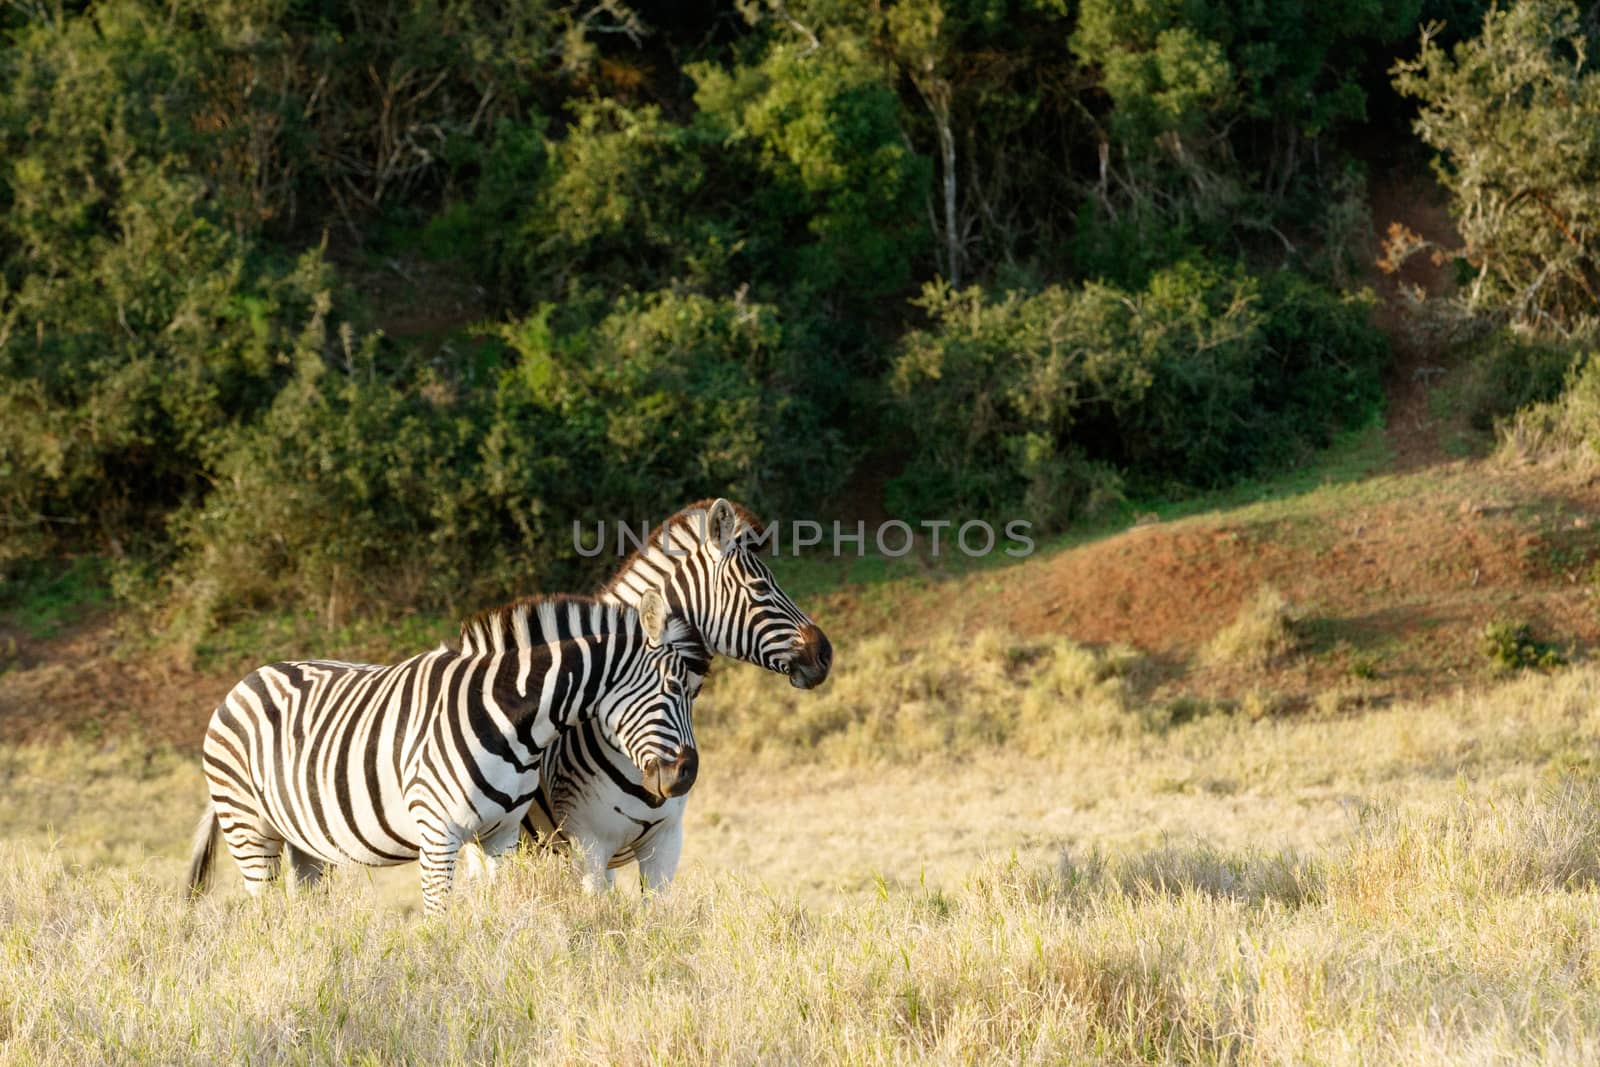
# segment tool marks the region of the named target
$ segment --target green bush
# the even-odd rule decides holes
[[[487,552],[483,518],[462,507],[473,472],[468,413],[454,408],[448,389],[421,369],[383,366],[377,341],[371,341],[348,351],[344,366],[329,366],[318,356],[302,357],[294,375],[260,419],[219,441],[211,462],[216,485],[201,501],[177,513],[171,523],[183,553],[178,566],[178,596],[190,624],[201,628],[242,609],[287,604],[326,612],[331,621],[351,611],[385,603],[453,604],[483,579],[506,573]],[[515,561],[515,546],[495,546]]]
[[[573,550],[571,521],[659,520],[692,498],[721,494],[758,505],[807,499],[836,486],[842,452],[836,431],[821,425],[799,400],[772,386],[784,353],[776,310],[742,300],[656,293],[625,299],[597,327],[565,333],[552,329],[550,308],[498,330],[493,385],[474,389],[372,337],[332,361],[307,356],[262,418],[226,438],[211,461],[216,488],[174,521],[183,552],[177,584],[188,628],[196,630],[242,610],[287,603],[336,616],[389,604],[442,607],[455,612],[524,590],[582,587],[613,566],[615,560],[580,561]]]
[[[1431,19],[1461,6],[1448,0],[1415,0],[1386,4],[1344,0],[1315,4],[1284,0],[1244,4],[1199,0],[1155,0],[1133,4],[1110,0],[1082,0],[1069,38],[1071,50],[1095,86],[1079,98],[1100,148],[1094,196],[1080,197],[1070,243],[1081,274],[1140,287],[1150,272],[1186,255],[1237,256],[1241,248],[1301,263],[1315,261],[1325,242],[1347,243],[1351,235],[1330,233],[1350,200],[1340,134],[1365,121],[1374,85],[1371,71],[1391,53],[1387,44],[1411,35],[1425,10]]]
[[[909,287],[911,265],[927,243],[921,208],[927,181],[925,162],[905,148],[897,123],[897,104],[882,69],[845,53],[804,56],[778,43],[746,65],[689,64],[684,71],[696,84],[692,112],[672,118],[658,105],[633,106],[606,96],[572,101],[567,123],[536,137],[531,126],[502,125],[472,198],[450,208],[435,233],[464,222],[487,238],[487,254],[498,283],[524,303],[561,302],[565,324],[596,321],[615,297],[669,285],[716,296],[748,286],[758,299],[781,305],[789,315],[848,322]]]
[[[317,248],[296,255],[264,244],[254,231],[274,210],[265,167],[274,159],[272,108],[235,94],[239,53],[227,50],[204,20],[125,1],[94,5],[85,15],[31,20],[13,32],[0,72],[0,250],[0,515],[8,528],[34,532],[37,547],[48,547],[52,531],[122,552],[134,542],[160,542],[168,513],[205,495],[218,473],[211,464],[236,433],[256,424],[299,364],[320,357],[331,331],[334,279]]]
[[[1480,636],[1481,649],[1496,673],[1510,673],[1527,669],[1547,670],[1566,665],[1566,659],[1555,646],[1536,638],[1527,623],[1502,620],[1495,620],[1486,625]]]
[[[1545,337],[1501,327],[1470,343],[1460,372],[1460,401],[1473,429],[1486,433],[1528,406],[1549,403],[1560,395],[1581,355],[1582,345],[1567,339]]]
[[[1551,353],[1565,353],[1571,362],[1560,394],[1551,400],[1530,404],[1499,424],[1502,452],[1527,461],[1550,462],[1592,469],[1600,460],[1600,359],[1596,358],[1596,339],[1591,335],[1548,347]]]
[[[321,346],[331,306],[331,279],[316,251],[297,257],[265,252],[241,231],[240,190],[204,172],[198,161],[226,151],[227,136],[208,127],[205,88],[216,73],[213,57],[195,35],[132,4],[107,4],[89,16],[29,25],[15,34],[0,80],[0,271],[0,514],[9,528],[40,531],[56,528],[120,546],[153,534],[168,509],[206,489],[205,457],[215,441],[265,411],[296,358]]]
[[[831,299],[858,314],[869,313],[878,301],[907,291],[913,259],[928,250],[922,211],[930,177],[926,161],[905,147],[896,100],[886,71],[844,43],[821,54],[787,44],[770,47],[759,62],[730,70],[704,63],[688,68],[697,85],[696,103],[723,145],[750,145],[758,171],[753,206],[761,225],[751,256],[759,276],[813,300]]]
[[[1397,89],[1420,102],[1415,131],[1438,155],[1434,169],[1452,198],[1452,214],[1466,245],[1460,252],[1473,269],[1465,294],[1472,309],[1504,316],[1536,329],[1568,330],[1600,315],[1600,244],[1600,74],[1586,66],[1587,44],[1578,7],[1569,0],[1518,0],[1489,9],[1478,35],[1445,52],[1425,30],[1419,56],[1394,65]]]
[[[576,514],[591,514],[598,505],[615,513],[659,517],[689,499],[722,492],[759,507],[793,505],[838,487],[846,455],[838,429],[824,424],[799,384],[805,362],[788,348],[778,309],[737,295],[726,298],[659,292],[626,297],[595,327],[562,332],[552,329],[550,308],[503,330],[502,336],[517,358],[499,387],[497,425],[487,438],[497,477],[509,485],[553,479],[582,487],[568,498]]]
[[[1094,424],[1113,420],[1117,409],[1133,405],[1149,386],[1151,371],[1143,353],[1120,348],[1136,312],[1118,291],[1094,284],[1076,292],[1054,286],[1030,297],[1014,292],[994,301],[976,286],[959,292],[937,283],[926,288],[920,302],[932,322],[930,329],[913,332],[902,342],[889,381],[903,430],[913,445],[907,472],[890,485],[890,508],[897,513],[936,512],[953,507],[991,516],[1028,502],[1028,514],[1035,522],[1057,525],[1086,508],[1096,488],[1116,492],[1116,481],[1087,458],[1082,442]]]
[[[909,472],[890,487],[896,509],[912,513],[962,509],[990,515],[1018,512],[1049,529],[1116,493],[1120,476],[1142,490],[1215,485],[1295,456],[1372,411],[1386,348],[1369,323],[1365,301],[1337,296],[1290,274],[1262,281],[1244,273],[1187,263],[1155,273],[1143,291],[1131,292],[1100,284],[992,299],[980,290],[930,286],[921,301],[933,324],[906,336],[888,382],[904,429],[916,444]]]

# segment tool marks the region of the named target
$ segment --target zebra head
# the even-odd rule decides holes
[[[608,584],[603,593],[634,604],[649,589],[661,589],[670,608],[687,619],[709,652],[749,662],[788,676],[794,687],[808,690],[824,682],[831,668],[832,648],[826,636],[778,585],[759,553],[768,536],[752,513],[721,498],[691,505],[670,518]]]
[[[637,609],[644,641],[635,669],[603,695],[596,716],[606,741],[626,754],[640,772],[652,806],[659,807],[666,799],[687,793],[697,777],[698,757],[692,730],[690,664],[701,648],[692,626],[681,616],[670,611],[662,595],[651,589],[641,598]]]

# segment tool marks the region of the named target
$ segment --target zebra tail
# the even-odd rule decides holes
[[[220,824],[214,801],[209,801],[199,821],[194,836],[188,876],[188,895],[192,898],[203,894],[208,887],[211,879],[220,832]]]

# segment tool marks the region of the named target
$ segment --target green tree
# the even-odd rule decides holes
[[[1435,43],[1436,26],[1424,31],[1419,55],[1392,68],[1398,89],[1420,102],[1415,131],[1440,154],[1434,168],[1452,197],[1452,214],[1466,246],[1460,252],[1475,271],[1466,292],[1471,308],[1509,316],[1515,322],[1564,332],[1593,317],[1600,308],[1600,72],[1587,69],[1587,45],[1576,6],[1567,0],[1521,0],[1489,10],[1479,34],[1447,52]]]
[[[209,124],[205,87],[217,68],[203,37],[131,3],[111,3],[85,16],[32,22],[15,33],[0,79],[0,328],[0,515],[15,530],[82,532],[117,547],[135,536],[157,537],[165,511],[206,487],[206,458],[217,439],[263,412],[299,357],[320,351],[330,324],[331,280],[317,250],[298,256],[264,254],[238,227],[237,200],[197,164],[227,138]]]

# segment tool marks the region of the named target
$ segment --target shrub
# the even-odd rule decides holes
[[[1501,425],[1501,454],[1528,462],[1544,462],[1590,469],[1600,461],[1600,360],[1596,359],[1592,339],[1580,343],[1551,346],[1556,352],[1579,350],[1567,374],[1565,387],[1556,399],[1530,405]]]
[[[571,497],[575,514],[589,513],[599,500],[615,511],[659,518],[687,500],[722,492],[759,507],[796,504],[838,488],[847,456],[839,430],[823,423],[811,401],[808,361],[789,346],[778,308],[748,299],[742,291],[729,298],[659,292],[624,297],[594,328],[556,330],[549,309],[501,331],[517,360],[500,385],[498,416],[505,428],[488,436],[496,477],[514,485],[535,468],[584,483]]]
[[[1032,297],[1013,292],[994,302],[976,287],[958,292],[936,283],[926,288],[920,303],[934,323],[932,329],[914,332],[902,342],[889,382],[905,430],[917,447],[906,473],[890,486],[890,508],[899,512],[935,511],[946,505],[994,515],[1027,499],[1032,520],[1057,526],[1090,504],[1093,486],[1116,489],[1106,467],[1093,465],[1077,440],[1081,424],[1135,402],[1149,386],[1150,370],[1141,353],[1119,350],[1134,311],[1115,289],[1091,285],[1078,293],[1053,286]]]
[[[751,145],[759,176],[753,183],[755,213],[762,221],[762,242],[750,251],[759,277],[771,279],[785,291],[799,290],[809,301],[830,300],[858,315],[871,315],[878,301],[908,289],[914,257],[928,253],[928,239],[922,211],[930,176],[926,161],[905,146],[896,99],[885,71],[845,42],[820,54],[782,43],[769,47],[759,62],[729,70],[704,63],[687,68],[697,83],[696,103],[725,146]]]
[[[1394,65],[1395,86],[1421,103],[1414,129],[1440,155],[1434,167],[1452,198],[1452,213],[1466,245],[1460,252],[1475,270],[1465,292],[1473,308],[1509,316],[1520,323],[1565,330],[1600,312],[1595,280],[1600,267],[1594,235],[1600,231],[1600,197],[1596,196],[1600,162],[1600,73],[1585,68],[1586,47],[1579,11],[1570,0],[1519,0],[1489,9],[1478,37],[1460,43],[1448,54],[1433,41],[1434,26],[1424,31],[1419,56]]]
[[[1572,341],[1540,336],[1503,327],[1468,345],[1466,362],[1460,371],[1460,401],[1473,428],[1485,432],[1493,430],[1501,421],[1532,405],[1546,404],[1557,399],[1568,382],[1581,351]]]
[[[926,163],[905,147],[897,123],[897,102],[883,72],[848,47],[804,57],[780,42],[770,43],[743,65],[691,64],[683,69],[696,85],[692,111],[681,118],[654,104],[633,105],[599,96],[568,104],[569,122],[535,136],[542,123],[501,125],[474,195],[450,210],[448,219],[485,234],[495,275],[510,293],[531,303],[561,302],[566,325],[593,323],[622,294],[674,287],[713,296],[747,286],[757,299],[780,306],[791,320],[816,317],[849,336],[886,296],[905,291],[914,259],[927,245],[921,209],[927,182]]]
[[[1280,591],[1263,585],[1253,598],[1242,604],[1234,621],[1217,633],[1203,648],[1202,659],[1214,665],[1259,669],[1270,666],[1293,654],[1300,646],[1300,636],[1297,632],[1298,615]]]
[[[1526,669],[1548,669],[1566,665],[1566,660],[1555,646],[1536,638],[1527,623],[1504,620],[1496,620],[1487,624],[1481,635],[1480,642],[1483,651],[1497,673],[1509,673]]]
[[[1316,258],[1318,242],[1306,230],[1344,241],[1330,232],[1363,196],[1350,186],[1348,158],[1336,148],[1339,133],[1367,120],[1372,65],[1391,54],[1385,43],[1413,33],[1423,9],[1442,13],[1438,0],[1378,4],[1349,0],[1317,4],[1155,0],[1133,4],[1107,0],[1081,0],[1069,33],[1070,49],[1095,85],[1078,99],[1079,111],[1091,118],[1098,155],[1092,196],[1079,197],[1071,240],[1076,267],[1084,274],[1139,287],[1150,272],[1186,255],[1235,256],[1241,247],[1300,262]]]
[[[489,524],[462,507],[471,473],[471,448],[463,426],[429,386],[429,375],[406,367],[384,368],[374,339],[348,352],[348,366],[329,366],[319,357],[306,357],[261,419],[220,441],[211,461],[217,485],[202,501],[177,513],[172,524],[184,554],[177,576],[187,636],[197,636],[214,620],[245,608],[291,605],[317,610],[332,625],[357,610],[380,604],[452,604],[486,576],[505,574],[498,561],[516,554],[516,545],[494,545],[481,533]]]
[[[480,188],[481,197],[493,197],[503,174],[521,172],[528,195],[505,240],[500,272],[526,301],[580,301],[584,314],[602,313],[606,302],[629,290],[649,290],[669,281],[696,288],[721,286],[727,281],[728,260],[741,251],[744,181],[721,164],[713,139],[703,125],[671,123],[656,106],[633,107],[602,98],[571,104],[571,121],[560,137],[547,136],[537,152],[523,130],[503,129],[490,172],[496,184]],[[732,202],[726,219],[719,217],[722,195]]]
[[[330,619],[386,604],[452,610],[530,590],[583,587],[615,561],[581,562],[572,548],[572,520],[659,520],[691,498],[722,494],[761,506],[807,499],[836,487],[844,452],[838,440],[786,386],[782,331],[775,308],[735,299],[657,293],[628,298],[593,329],[559,331],[550,308],[500,328],[490,340],[488,385],[450,377],[386,340],[350,338],[332,360],[307,353],[261,419],[220,439],[206,461],[216,473],[214,491],[173,520],[184,556],[177,581],[190,636],[239,609],[288,603],[315,610]]]
[[[332,305],[330,274],[315,250],[289,263],[264,256],[205,217],[198,185],[147,170],[130,183],[129,199],[113,208],[116,236],[83,242],[82,259],[60,273],[30,273],[11,289],[0,281],[0,510],[9,525],[30,526],[69,521],[114,544],[153,531],[166,510],[205,489],[205,457],[216,441],[265,411],[296,358],[321,350]]]
[[[205,490],[205,457],[216,441],[265,411],[296,359],[320,348],[329,322],[331,278],[316,251],[296,256],[267,253],[249,237],[248,192],[206,162],[227,154],[231,134],[212,123],[214,101],[207,96],[220,62],[199,34],[136,3],[111,3],[85,16],[33,21],[15,33],[0,80],[0,237],[0,513],[8,527],[66,532],[124,549],[130,540],[156,536],[165,511]]]
[[[1373,409],[1385,347],[1367,320],[1364,301],[1331,294],[1289,274],[1261,281],[1245,273],[1186,263],[1156,273],[1138,293],[1094,282],[1079,289],[1056,287],[994,300],[977,287],[958,292],[932,284],[920,300],[932,323],[902,341],[888,382],[903,430],[917,446],[906,474],[891,485],[891,506],[908,513],[959,509],[989,515],[1019,511],[1044,527],[1054,527],[1116,494],[1121,472],[1145,490],[1214,485],[1293,457]]]

